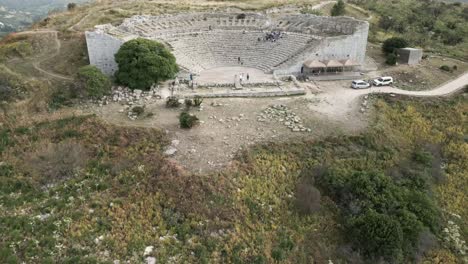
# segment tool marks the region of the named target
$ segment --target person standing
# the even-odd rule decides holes
[[[248,73],[247,72],[246,79],[248,82],[250,78],[250,77]]]

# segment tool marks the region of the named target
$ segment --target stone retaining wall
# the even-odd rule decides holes
[[[278,90],[273,91],[255,92],[247,92],[217,93],[208,94],[208,93],[184,95],[185,98],[193,98],[197,96],[204,98],[216,98],[229,97],[233,98],[238,97],[266,97],[289,96],[293,96],[304,95],[306,94],[305,90],[301,89],[296,89],[298,90],[286,90],[282,91]]]

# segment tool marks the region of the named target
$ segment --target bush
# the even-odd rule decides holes
[[[448,72],[452,72],[452,68],[450,66],[446,65],[442,65],[441,67],[440,65],[440,70]]]
[[[389,53],[386,57],[386,64],[388,65],[392,65],[390,66],[396,65],[397,61],[397,55],[394,53]]]
[[[296,206],[301,214],[311,214],[318,211],[320,208],[320,202],[321,196],[320,191],[309,183],[302,181],[297,184],[296,189]]]
[[[135,115],[140,116],[144,113],[144,107],[140,106],[134,106],[131,111],[135,114]]]
[[[140,38],[131,40],[123,44],[115,56],[115,59],[119,68],[115,75],[117,82],[127,86],[132,89],[141,89],[148,90],[152,84],[174,78],[178,70],[175,57],[171,53],[163,44],[151,40]]]
[[[312,173],[317,179],[318,184],[328,193],[343,210],[344,215],[345,222],[349,227],[350,232],[348,238],[356,248],[363,250],[367,256],[374,257],[384,256],[389,259],[396,260],[403,255],[411,254],[417,245],[418,238],[423,230],[427,229],[435,233],[439,231],[440,214],[436,206],[426,190],[428,176],[422,174],[427,172],[424,168],[431,167],[426,157],[417,157],[426,163],[423,168],[416,167],[423,171],[408,172],[406,168],[400,171],[401,176],[395,174],[394,179],[380,172],[372,171],[360,171],[341,169],[329,169],[323,173]]]
[[[242,13],[243,14],[238,14],[236,17],[236,19],[245,19],[246,17],[246,15]]]
[[[203,102],[203,98],[199,96],[195,96],[193,100],[195,108],[196,107],[200,107]]]
[[[171,108],[175,108],[179,107],[181,103],[180,103],[178,98],[174,96],[170,96],[169,98],[168,96],[166,103],[166,107]]]
[[[408,47],[409,45],[408,41],[400,37],[391,37],[393,38],[386,39],[383,44],[382,47],[382,51],[386,54],[396,53],[397,49]]]
[[[15,93],[13,89],[9,86],[0,84],[0,101],[10,101],[15,97]]]
[[[193,106],[194,104],[193,100],[188,98],[184,100],[185,106],[188,107],[188,108]]]
[[[75,96],[71,90],[67,89],[62,89],[60,88],[55,91],[52,94],[48,103],[48,107],[52,110],[56,110],[64,106],[70,106],[74,105],[72,100]]]
[[[331,12],[331,16],[340,16],[344,15],[345,11],[345,2],[344,4],[343,0],[338,0],[338,1],[332,8]]]
[[[373,211],[367,211],[362,215],[350,220],[349,223],[351,230],[351,237],[355,244],[359,246],[363,250],[366,255],[383,256],[390,259],[401,254],[401,247],[403,240],[403,232],[398,222],[393,219],[389,216],[384,214],[380,214]]]
[[[102,73],[101,70],[94,66],[89,65],[83,67],[79,69],[78,76],[78,93],[84,93],[87,97],[97,98],[101,97],[109,93],[111,89],[111,82],[108,76]]]
[[[70,10],[74,10],[77,6],[77,4],[72,2],[73,3],[69,3],[67,6],[67,10],[72,11]]]
[[[179,119],[180,127],[183,128],[191,128],[198,123],[199,119],[194,115],[189,114],[189,113],[184,111],[180,114]]]

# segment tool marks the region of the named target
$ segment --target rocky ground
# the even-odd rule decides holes
[[[317,138],[339,133],[353,133],[359,131],[366,126],[367,110],[369,106],[369,101],[359,96],[353,97],[342,91],[343,87],[347,82],[325,82],[319,87],[327,92],[316,94],[309,92],[304,96],[260,98],[231,98],[205,99],[200,107],[191,107],[189,111],[200,119],[199,125],[189,130],[179,128],[178,116],[185,108],[184,104],[176,108],[166,108],[167,91],[162,90],[155,87],[147,92],[136,90],[132,92],[126,89],[117,87],[111,95],[92,104],[91,109],[106,121],[121,125],[128,126],[157,127],[166,131],[172,140],[165,153],[185,167],[198,172],[217,170],[227,165],[239,151],[248,146],[260,142],[279,141],[306,138]],[[137,106],[143,108],[144,112],[137,115],[133,110]]]

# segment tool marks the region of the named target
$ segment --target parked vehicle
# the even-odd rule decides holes
[[[366,89],[371,87],[371,84],[363,80],[356,80],[352,81],[351,87],[354,89]]]
[[[393,78],[391,77],[380,77],[378,78],[373,80],[373,85],[378,86],[387,86],[393,84]]]

